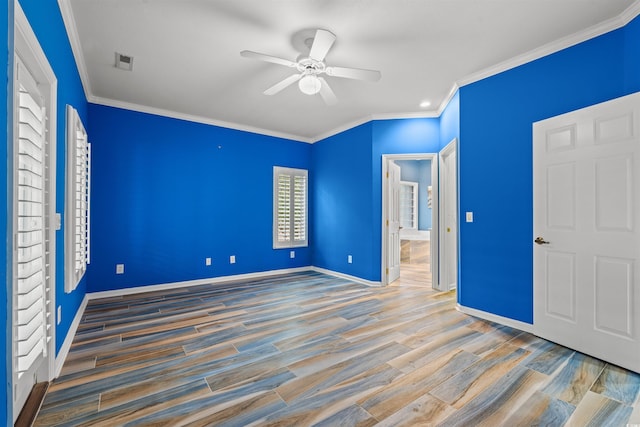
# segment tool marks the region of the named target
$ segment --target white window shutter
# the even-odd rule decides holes
[[[300,247],[308,245],[308,174],[308,170],[279,167],[275,166],[274,171],[274,217],[273,244],[274,248]]]
[[[77,112],[74,108],[67,105],[67,140],[65,214],[65,291],[68,293],[74,291],[85,272],[90,260],[90,186],[91,146],[88,141],[87,133]]]
[[[16,352],[18,377],[30,368],[40,355],[46,353],[47,327],[46,311],[44,230],[45,174],[45,148],[46,114],[44,103],[36,82],[19,61],[17,82],[19,89],[17,104],[17,156],[16,209],[17,231],[14,246],[17,265],[16,270]]]

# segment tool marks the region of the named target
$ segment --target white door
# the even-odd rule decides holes
[[[533,127],[534,215],[534,328],[537,335],[640,373],[640,277],[639,272],[640,228],[640,93],[638,93],[535,123]]]
[[[440,217],[441,221],[440,232],[440,260],[441,264],[440,275],[440,281],[433,280],[434,286],[437,290],[447,291],[457,287],[457,270],[458,266],[457,247],[457,229],[458,225],[457,212],[457,156],[456,141],[454,140],[443,149],[440,154],[440,205],[441,213]]]
[[[400,186],[401,167],[390,160],[388,163],[387,174],[388,186],[388,219],[387,223],[388,243],[388,251],[387,284],[391,283],[399,278],[400,270]]]
[[[7,326],[12,338],[11,355],[12,371],[13,422],[17,417],[34,383],[53,380],[55,370],[55,287],[56,231],[57,225],[55,208],[56,130],[57,80],[19,3],[15,1],[14,43],[13,120],[13,142],[10,146],[11,169],[9,173],[12,197],[9,208],[12,252],[8,269],[11,273],[12,289],[12,309],[11,324]]]
[[[44,100],[37,83],[20,59],[16,55],[15,62],[15,113],[13,169],[14,170],[13,223],[14,236],[13,243],[13,356],[15,392],[14,397],[14,416],[22,407],[32,387],[38,379],[38,373],[47,356],[47,279],[46,275],[47,263],[46,254],[48,246],[47,231],[46,174],[47,170],[46,115]]]

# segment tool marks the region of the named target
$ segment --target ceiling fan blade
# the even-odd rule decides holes
[[[318,29],[316,32],[310,51],[309,56],[311,59],[322,62],[336,39],[336,36],[332,33],[326,30]]]
[[[304,74],[295,74],[286,78],[263,92],[266,95],[273,95],[281,91],[292,84],[299,80]]]
[[[327,105],[334,105],[338,102],[337,98],[332,90],[324,78],[319,77],[321,84],[320,90],[319,92],[322,98]]]
[[[289,67],[296,67],[296,63],[292,61],[285,59],[251,51],[245,50],[240,52],[240,55],[246,58],[257,59],[263,61],[277,64],[282,65]]]
[[[326,67],[326,74],[330,76],[346,78],[360,80],[364,80],[373,82],[377,82],[381,77],[380,71],[372,70],[361,69],[341,67]]]

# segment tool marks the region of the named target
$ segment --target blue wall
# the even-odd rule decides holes
[[[12,92],[13,48],[13,2],[2,1],[0,5],[0,20],[6,23],[5,30],[0,32],[0,122],[5,123],[0,129],[0,140],[2,144],[4,156],[0,173],[0,182],[2,206],[0,208],[0,225],[0,241],[5,242],[0,247],[0,252],[5,262],[0,265],[0,277],[4,285],[0,287],[0,311],[5,324],[5,328],[0,328],[0,354],[5,354],[5,366],[0,371],[0,420],[5,419],[5,425],[11,425],[12,413],[11,377],[12,373],[11,358],[11,339],[10,326],[12,321],[11,316],[11,304],[12,286],[10,277],[7,273],[8,265],[7,254],[11,250],[9,246],[12,240],[7,234],[7,213],[11,194],[8,190],[7,173],[9,169],[9,162],[13,161],[8,156],[8,145],[12,140],[11,127],[12,119],[11,110],[12,98],[7,95]]]
[[[374,226],[372,198],[372,186],[371,141],[372,123],[367,123],[316,143],[312,146],[313,170],[313,183],[311,195],[313,201],[312,222],[314,241],[313,265],[370,280],[375,280],[379,273],[375,267],[375,243],[371,230]],[[352,255],[353,264],[347,262],[348,255]]]
[[[373,121],[315,143],[312,149],[314,184],[312,195],[314,202],[312,221],[314,232],[314,247],[313,265],[372,281],[380,281],[381,266],[382,176],[382,154],[435,153],[439,148],[439,118]],[[347,257],[350,253],[353,257],[353,264],[347,264]]]
[[[431,160],[398,160],[394,162],[401,168],[401,181],[418,182],[418,221],[417,228],[420,230],[428,230],[432,228],[432,210],[428,205],[428,187],[431,186]]]
[[[624,29],[624,49],[624,59],[625,63],[624,68],[625,75],[624,73],[625,93],[632,93],[640,91],[640,17],[636,17],[633,21],[628,24]]]
[[[373,148],[372,158],[373,166],[373,173],[370,178],[373,185],[373,191],[372,196],[373,200],[374,226],[371,231],[375,246],[373,252],[377,255],[373,259],[377,273],[376,280],[381,280],[380,275],[382,262],[381,258],[382,220],[382,155],[389,154],[436,153],[440,150],[440,120],[436,118],[421,118],[417,119],[405,119],[374,121],[372,142]]]
[[[64,217],[65,173],[65,160],[66,156],[65,145],[65,110],[67,103],[75,107],[78,111],[81,118],[86,125],[88,120],[87,113],[87,102],[58,5],[56,1],[28,0],[20,0],[21,5],[40,44],[57,78],[57,130],[56,211]],[[75,291],[69,294],[64,293],[64,223],[62,229],[56,233],[56,305],[62,307],[61,323],[56,327],[56,353],[60,350],[75,315],[84,297],[86,290],[86,280],[82,280]]]
[[[475,223],[460,223],[460,276],[459,299],[463,305],[526,322],[532,322],[532,235],[531,124],[535,121],[640,90],[640,17],[623,28],[536,61],[461,88],[438,119],[375,120],[312,145],[95,105],[87,105],[56,1],[20,0],[58,79],[57,212],[64,213],[64,107],[68,102],[78,110],[93,143],[92,260],[87,277],[73,294],[63,294],[63,229],[57,235],[56,299],[63,309],[62,322],[56,329],[58,351],[87,289],[94,291],[312,265],[375,281],[380,281],[381,249],[381,175],[383,154],[436,153],[453,138],[459,138],[460,212],[475,211]],[[296,248],[296,259],[289,259],[289,250],[272,250],[272,167],[276,165],[310,169],[310,248]],[[13,1],[0,4],[0,19],[7,21],[7,32],[0,35],[0,95],[0,118],[11,124],[8,91],[12,67]],[[10,335],[6,327],[0,338],[7,357],[0,378],[3,383],[0,414],[11,420],[11,378]],[[1,269],[5,284],[0,291],[0,300],[6,324],[10,324],[11,285],[5,263]],[[3,167],[4,207],[0,215],[6,225],[8,208],[7,157]],[[125,275],[115,275],[115,263],[125,263]],[[12,139],[4,126],[0,138],[5,146]],[[6,260],[9,239],[3,226],[4,254]],[[237,255],[237,264],[229,265],[228,255]],[[213,266],[204,266],[204,257],[213,257]],[[353,264],[346,263],[348,254],[353,255]]]
[[[460,93],[459,197],[460,201],[460,212],[474,211],[474,223],[460,222],[460,275],[459,300],[462,305],[529,323],[533,321],[532,244],[533,235],[532,222],[532,123],[553,116],[624,95],[624,62],[625,30],[617,30],[543,58],[461,88]]]
[[[443,148],[454,139],[459,139],[460,135],[460,98],[459,91],[457,91],[444,109],[440,117],[440,148]]]
[[[273,250],[272,245],[272,207],[273,165],[309,169],[311,157],[311,145],[282,139],[185,121],[91,104],[89,108],[90,120],[88,130],[92,144],[92,261],[88,272],[89,288],[91,292],[306,266],[311,265],[311,249],[297,247],[295,260],[290,258],[288,249]],[[125,263],[125,275],[115,275],[117,263]],[[229,255],[236,255],[236,264],[229,264]],[[212,257],[212,266],[205,266],[206,257]],[[313,173],[309,180],[313,186]]]
[[[20,0],[21,5],[58,80],[57,93],[57,179],[56,211],[64,215],[65,104],[71,104],[77,108],[83,120],[87,121],[86,100],[57,3],[53,1]],[[0,132],[0,137],[7,153],[8,144],[12,144],[12,137],[10,131],[12,120],[12,97],[7,95],[12,93],[13,43],[14,20],[13,11],[13,0],[0,5],[0,19],[7,23],[6,30],[0,37],[1,50],[0,75],[1,89],[0,120],[6,120]],[[68,295],[64,293],[64,230],[57,232],[57,251],[55,287],[57,304],[62,306],[62,323],[56,327],[56,350],[59,351],[82,300],[85,292],[83,283],[74,293]],[[12,417],[11,379],[12,375],[11,356],[11,339],[10,328],[5,328],[1,334],[5,357],[5,367],[0,375],[0,379],[4,385],[2,389],[2,406],[0,412],[9,425]],[[0,304],[4,307],[3,314],[6,325],[11,325],[11,300],[12,288],[11,277],[7,273],[11,267],[7,258],[7,251],[11,249],[6,227],[2,227],[3,241],[7,242],[2,248],[5,261],[2,267],[2,274],[5,285],[0,292]],[[7,224],[7,215],[11,208],[10,200],[11,196],[7,183],[10,159],[6,156],[3,165],[2,182],[3,194],[2,223]]]

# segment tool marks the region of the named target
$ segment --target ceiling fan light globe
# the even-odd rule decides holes
[[[301,78],[298,83],[299,88],[302,93],[309,95],[315,95],[320,91],[321,87],[321,82],[316,75],[310,74]]]

